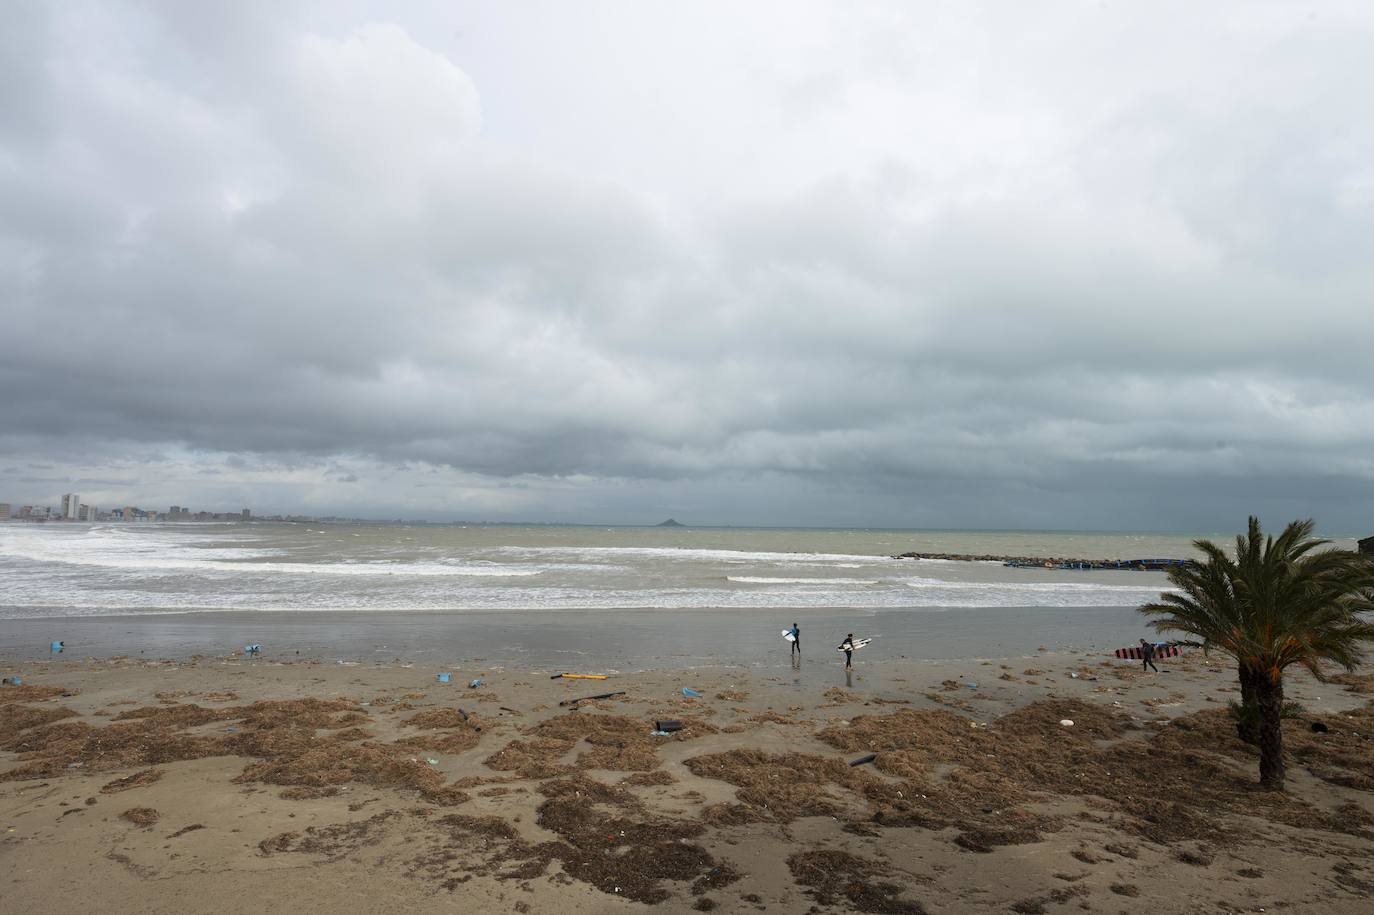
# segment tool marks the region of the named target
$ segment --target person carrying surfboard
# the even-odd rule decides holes
[[[845,669],[852,669],[852,656],[854,648],[854,643],[853,634],[849,633],[839,647],[845,654]]]
[[[791,652],[800,658],[799,626],[795,621],[790,631],[791,639]]]
[[[1155,646],[1144,638],[1140,638],[1140,653],[1142,660],[1142,672],[1146,671],[1147,667],[1154,670],[1157,674],[1159,671],[1153,661]]]

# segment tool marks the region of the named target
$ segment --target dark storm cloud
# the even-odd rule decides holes
[[[1217,5],[1172,17],[1112,5],[1036,12],[1035,29],[1006,7],[759,6],[726,19],[620,7],[604,15],[553,7],[455,14],[445,5],[387,8],[136,3],[18,5],[0,32],[0,305],[4,315],[0,447],[8,457],[49,459],[105,501],[193,497],[324,511],[654,520],[659,513],[730,522],[1202,527],[1266,508],[1357,528],[1371,505],[1374,375],[1366,367],[1374,282],[1374,116],[1367,48],[1374,16],[1334,4],[1307,18],[1282,5]],[[8,497],[50,499],[62,486],[6,474]]]

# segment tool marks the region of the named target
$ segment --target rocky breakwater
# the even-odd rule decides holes
[[[906,552],[894,557],[900,559],[981,562],[996,562],[1010,567],[1041,568],[1061,570],[1114,570],[1137,571],[1162,571],[1185,564],[1190,560],[1180,559],[1091,559],[1052,557],[1013,556],[982,554],[963,554]]]

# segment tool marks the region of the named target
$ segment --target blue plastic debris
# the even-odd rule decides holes
[[[683,695],[687,697],[701,698],[702,694],[697,691],[683,686],[682,691]]]
[[[61,653],[65,647],[65,643],[62,641],[54,641],[50,643],[50,651],[54,653]]]
[[[435,676],[437,677],[437,682],[444,683],[449,683],[451,679],[451,673],[439,673]]]
[[[476,688],[484,684],[481,679],[473,679],[469,684],[469,688]]]
[[[244,646],[243,651],[246,656],[258,656],[261,652],[261,644],[249,644]]]

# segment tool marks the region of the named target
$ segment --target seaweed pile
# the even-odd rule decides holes
[[[1216,739],[1223,713],[1206,712],[1178,720],[1150,736],[1131,734],[1140,727],[1118,711],[1079,700],[1042,700],[1010,713],[986,726],[947,711],[903,709],[884,716],[858,716],[850,724],[822,729],[817,738],[843,751],[878,751],[875,768],[888,779],[854,771],[838,759],[806,754],[770,754],[744,749],[690,758],[684,764],[696,774],[735,784],[739,809],[716,807],[707,812],[716,821],[786,820],[813,815],[843,816],[857,798],[865,801],[867,826],[961,830],[955,842],[972,852],[1032,841],[1063,826],[1059,819],[1030,811],[1031,802],[1049,795],[1083,797],[1115,828],[1163,844],[1195,840],[1226,843],[1247,834],[1224,815],[1258,817],[1292,826],[1374,838],[1366,817],[1323,811],[1287,794],[1257,790],[1251,769],[1236,767],[1201,746]],[[1294,724],[1294,755],[1306,759],[1309,752],[1324,765],[1357,766],[1372,748],[1355,738],[1320,741],[1330,735],[1306,735]]]

